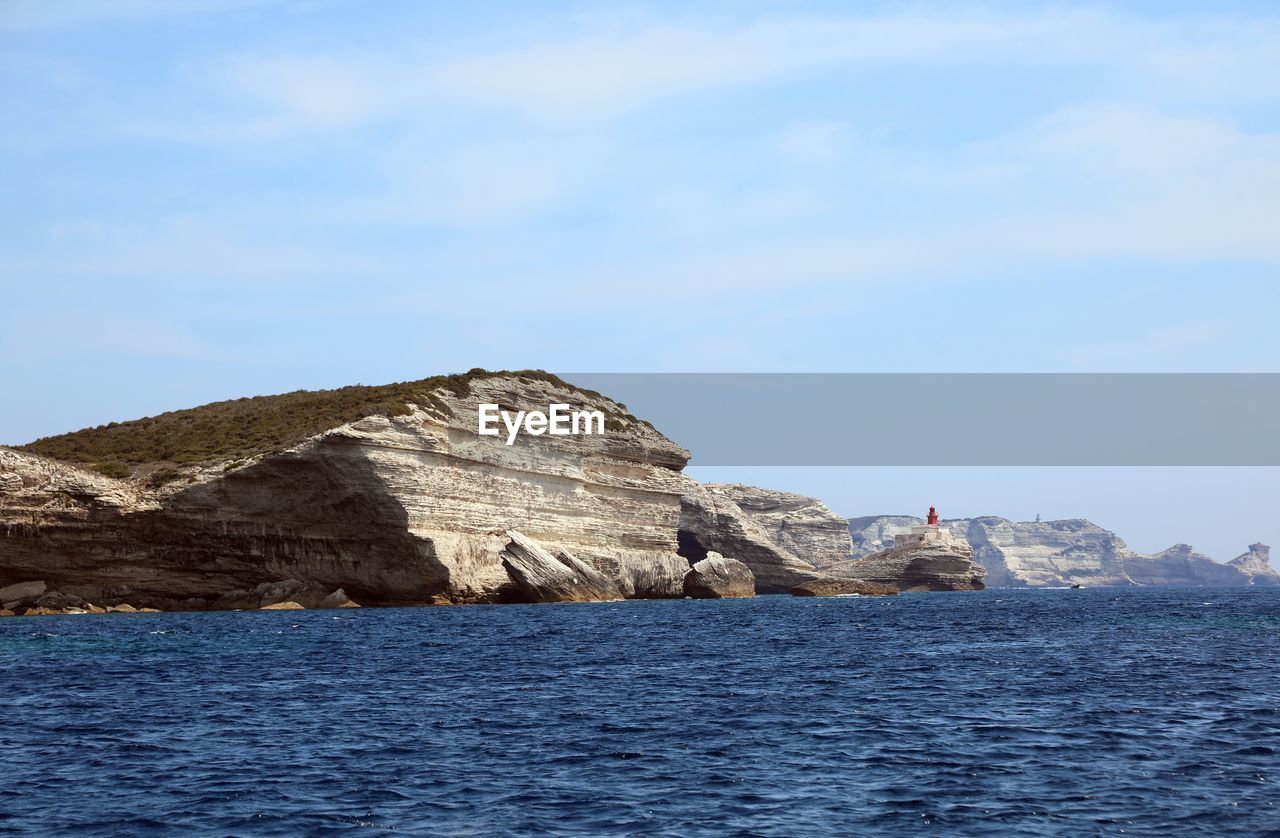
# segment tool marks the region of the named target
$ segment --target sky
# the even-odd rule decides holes
[[[2,1],[0,24],[0,444],[242,395],[410,379],[479,367],[588,372],[649,371],[1280,371],[1280,14],[1271,3],[471,3],[217,0]],[[1092,518],[1147,551],[1185,540],[1223,560],[1258,539],[1280,542],[1275,469],[1139,470],[744,469],[700,471],[694,476],[778,485],[819,495],[844,515],[915,511],[946,499],[943,513]]]

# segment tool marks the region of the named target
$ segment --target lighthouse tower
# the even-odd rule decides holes
[[[949,528],[944,528],[940,526],[937,512],[935,506],[930,506],[925,525],[912,526],[909,532],[895,535],[895,547],[911,546],[942,542],[949,542],[953,539]]]

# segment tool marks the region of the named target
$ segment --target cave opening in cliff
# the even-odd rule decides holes
[[[692,532],[682,529],[677,532],[678,547],[677,554],[685,558],[691,565],[706,558],[709,551],[699,543],[696,537]]]

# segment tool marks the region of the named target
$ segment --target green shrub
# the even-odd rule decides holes
[[[108,477],[118,479],[125,479],[131,476],[133,470],[123,463],[109,461],[92,464],[91,470]]]

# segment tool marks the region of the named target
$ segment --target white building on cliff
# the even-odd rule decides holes
[[[922,545],[933,543],[950,543],[953,539],[952,534],[949,528],[940,527],[935,507],[930,506],[926,524],[913,526],[909,533],[898,534],[894,536],[895,548]]]

